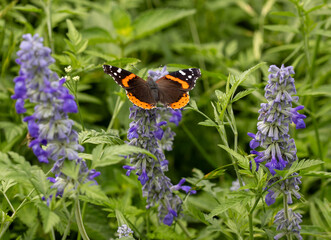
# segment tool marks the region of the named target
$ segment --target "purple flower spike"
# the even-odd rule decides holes
[[[56,196],[61,196],[65,187],[72,181],[60,171],[65,160],[73,160],[79,167],[79,180],[81,183],[89,181],[96,183],[93,179],[101,174],[95,170],[89,170],[83,160],[78,157],[78,152],[85,150],[78,142],[78,134],[73,128],[74,122],[68,118],[68,113],[75,113],[78,111],[76,102],[67,88],[63,86],[65,78],[59,79],[58,75],[50,70],[48,66],[56,61],[51,57],[51,50],[47,47],[43,46],[43,39],[37,35],[25,34],[21,42],[16,61],[20,66],[19,76],[14,79],[15,85],[15,94],[11,97],[16,100],[16,109],[17,113],[26,113],[24,106],[25,100],[29,100],[29,102],[35,104],[34,113],[30,116],[25,117],[23,121],[27,122],[29,133],[34,139],[30,142],[29,146],[40,162],[48,163],[50,159],[54,161],[52,172],[56,174],[56,178],[48,178],[54,184],[53,187],[58,188]]]
[[[294,74],[293,67],[284,67],[284,65],[279,68],[273,64],[269,69],[270,73],[268,83],[265,88],[265,96],[268,101],[269,102],[261,104],[260,114],[258,119],[259,121],[257,125],[258,132],[256,134],[248,133],[249,136],[253,138],[250,143],[251,153],[258,155],[255,159],[257,166],[264,161],[266,166],[272,174],[275,174],[275,169],[281,170],[290,165],[297,160],[295,145],[289,144],[293,142],[289,135],[289,126],[293,121],[297,126],[297,128],[304,128],[305,126],[303,120],[306,116],[297,112],[305,107],[301,106],[292,109],[292,102],[299,99],[291,95],[296,94],[294,79],[290,74]],[[259,152],[255,150],[258,146],[267,150]],[[277,153],[277,156],[271,153]]]
[[[269,69],[270,74],[268,83],[265,88],[265,96],[268,103],[262,103],[259,113],[257,128],[258,130],[256,134],[248,133],[248,135],[254,139],[250,141],[251,153],[257,155],[254,159],[258,167],[263,162],[270,172],[274,177],[270,179],[267,186],[268,192],[265,198],[266,204],[271,205],[275,203],[277,197],[280,195],[285,195],[288,201],[283,204],[293,204],[292,195],[299,199],[300,197],[299,190],[300,178],[297,173],[293,173],[290,178],[280,181],[282,177],[276,175],[276,170],[288,169],[298,158],[296,154],[297,150],[294,141],[289,134],[289,127],[292,122],[296,125],[296,129],[305,128],[305,124],[303,120],[306,116],[297,112],[305,107],[303,106],[292,108],[292,102],[298,102],[298,96],[293,96],[296,92],[294,80],[290,74],[294,74],[293,67],[286,67],[283,65],[279,68],[272,64]],[[300,235],[300,228],[301,216],[291,211],[286,215],[282,209],[275,217],[275,223],[277,225],[277,231],[281,232],[274,237],[274,239],[279,239],[284,236],[290,234],[294,235],[299,239],[303,239]],[[263,150],[259,151],[255,149],[260,146]],[[289,218],[285,218],[289,215]]]
[[[137,146],[147,150],[156,156],[156,160],[144,154],[133,154],[128,156],[131,166],[126,165],[122,168],[127,169],[127,175],[130,175],[131,171],[135,171],[138,178],[142,185],[142,195],[147,198],[146,209],[158,204],[159,220],[165,224],[170,226],[181,210],[182,200],[173,192],[180,189],[189,192],[191,188],[188,186],[181,186],[186,180],[182,180],[178,185],[174,186],[165,174],[168,169],[168,161],[165,159],[164,150],[171,150],[173,141],[175,134],[169,126],[170,119],[176,119],[177,124],[180,120],[178,111],[173,111],[166,108],[158,108],[147,110],[134,106],[130,110],[129,117],[133,120],[130,124],[128,132],[129,145]],[[164,67],[160,72],[149,71],[149,78],[158,79],[168,73]]]

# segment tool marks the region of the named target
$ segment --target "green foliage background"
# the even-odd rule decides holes
[[[263,91],[268,75],[268,65],[294,65],[297,92],[306,115],[306,129],[297,130],[293,127],[291,133],[296,143],[299,159],[319,159],[324,163],[308,162],[302,172],[301,199],[292,206],[303,215],[302,232],[304,239],[331,239],[330,187],[331,129],[331,78],[331,2],[326,0],[264,0],[192,0],[171,1],[149,0],[89,1],[82,0],[50,1],[1,1],[0,2],[0,48],[1,64],[0,95],[0,129],[1,229],[12,214],[14,209],[19,208],[8,231],[3,235],[4,239],[60,239],[70,218],[61,206],[72,207],[70,201],[58,200],[49,210],[37,194],[48,196],[52,193],[46,180],[46,174],[52,166],[38,163],[32,152],[27,146],[27,127],[15,110],[15,103],[10,97],[14,91],[13,78],[18,75],[19,66],[15,62],[16,55],[23,33],[37,33],[44,38],[44,44],[52,49],[56,63],[50,67],[60,75],[65,76],[64,67],[71,65],[73,69],[69,76],[80,76],[77,95],[80,107],[80,115],[71,115],[81,133],[80,138],[86,150],[82,156],[102,174],[98,179],[99,187],[82,186],[84,224],[91,239],[105,239],[116,238],[115,233],[118,226],[125,222],[134,230],[136,239],[185,239],[189,237],[178,226],[168,227],[158,223],[157,216],[153,210],[145,210],[145,201],[141,194],[141,187],[135,176],[126,177],[122,167],[125,161],[116,154],[136,150],[115,148],[124,141],[130,121],[128,117],[130,104],[124,93],[108,75],[104,74],[101,66],[105,63],[126,69],[146,78],[148,69],[159,69],[165,65],[172,71],[188,67],[199,67],[202,72],[202,77],[190,93],[193,105],[183,111],[183,120],[177,128],[173,125],[176,135],[173,151],[165,153],[170,165],[168,175],[175,184],[184,176],[193,185],[206,174],[220,167],[226,171],[219,170],[212,179],[205,177],[196,196],[190,196],[185,203],[182,221],[194,239],[245,239],[249,237],[247,204],[252,207],[255,191],[228,199],[229,189],[236,176],[230,157],[231,150],[217,146],[224,143],[218,131],[197,109],[214,120],[214,109],[211,103],[221,106],[223,101],[219,91],[225,92],[229,75],[236,76],[242,80],[237,88],[237,92],[248,90],[231,103],[236,121],[238,141],[238,152],[243,156],[249,155],[249,138],[246,132],[255,132],[260,103],[264,102]],[[283,207],[280,199],[272,206],[268,207],[260,201],[253,217],[255,239],[272,239],[276,232],[273,222],[274,214]],[[234,149],[234,136],[229,127],[225,125],[228,147]],[[78,232],[76,222],[72,218],[69,239],[77,239]],[[246,159],[242,159],[241,169],[250,171]],[[258,183],[255,187],[261,190],[264,182],[262,172]],[[239,74],[257,65],[246,78]],[[13,207],[9,205],[5,198],[11,199]],[[244,173],[248,180],[255,177]],[[105,149],[99,144],[110,144]],[[68,166],[68,175],[74,175]],[[30,192],[34,187],[38,194]],[[101,159],[101,153],[108,153]]]

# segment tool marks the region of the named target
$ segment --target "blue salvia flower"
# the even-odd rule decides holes
[[[274,176],[275,172],[275,169],[280,170],[284,169],[287,165],[290,165],[297,160],[296,147],[293,139],[290,138],[289,131],[289,125],[293,122],[297,128],[304,128],[305,126],[303,119],[307,117],[306,116],[297,112],[299,110],[303,109],[303,105],[292,109],[292,102],[298,101],[298,97],[292,95],[297,93],[294,84],[294,80],[290,74],[294,74],[293,67],[285,67],[282,65],[280,69],[273,65],[269,69],[270,74],[268,83],[265,88],[265,96],[268,101],[267,103],[262,103],[259,111],[260,115],[258,119],[259,121],[257,125],[258,132],[256,134],[248,133],[249,136],[253,138],[250,143],[250,147],[253,149],[251,153],[256,154],[255,161],[258,167],[260,163],[265,162],[265,165]],[[254,149],[260,146],[266,150],[258,152]]]
[[[118,227],[117,234],[118,232],[119,238],[125,237],[128,237],[132,235],[133,233],[133,231],[125,224],[121,225],[123,226]]]
[[[277,240],[288,234],[293,234],[297,239],[301,240],[303,239],[300,233],[301,228],[299,224],[302,222],[302,215],[298,213],[293,212],[292,208],[288,209],[288,216],[286,216],[284,209],[281,210],[276,214],[274,222],[277,226],[277,231],[278,231],[282,232],[278,234],[273,239]]]
[[[277,178],[271,179],[268,183],[269,186],[272,186],[268,189],[268,193],[266,196],[265,200],[267,204],[269,206],[273,204],[278,196],[282,194],[286,195],[287,197],[287,204],[291,204],[293,203],[292,196],[293,195],[298,199],[302,198],[301,197],[298,191],[300,190],[299,184],[301,184],[301,176],[295,177],[291,177],[299,175],[296,173],[294,173],[290,175],[291,178],[275,183],[278,180],[282,178]]]
[[[11,97],[16,100],[16,109],[17,113],[25,113],[26,111],[24,104],[26,100],[35,104],[34,113],[30,116],[25,117],[23,121],[27,122],[29,133],[33,139],[29,145],[40,162],[48,163],[50,159],[55,161],[52,170],[56,175],[58,179],[65,175],[60,172],[65,159],[72,160],[79,164],[81,174],[87,180],[100,174],[94,170],[89,170],[83,160],[78,157],[78,152],[85,150],[78,142],[78,134],[73,128],[74,122],[68,118],[68,113],[78,113],[77,105],[74,98],[64,86],[65,78],[59,79],[58,75],[49,69],[48,66],[56,61],[51,56],[51,50],[47,47],[43,47],[43,39],[36,35],[27,34],[23,36],[23,40],[20,45],[20,49],[17,53],[18,57],[16,61],[21,67],[19,72],[19,76],[14,79],[15,85],[15,94]],[[59,187],[59,196],[62,191]]]
[[[251,153],[256,154],[255,161],[258,167],[263,162],[273,176],[276,174],[276,170],[282,170],[291,166],[293,162],[298,160],[296,146],[294,141],[289,134],[289,127],[292,122],[295,124],[297,129],[305,128],[305,124],[303,120],[306,116],[297,112],[305,107],[301,106],[292,108],[292,102],[298,102],[298,96],[293,96],[296,92],[294,81],[290,74],[294,74],[293,67],[284,67],[284,65],[279,68],[272,64],[269,69],[270,73],[268,83],[265,88],[265,96],[268,102],[261,104],[260,114],[258,119],[259,121],[257,125],[258,132],[256,134],[248,133],[249,136],[253,138],[250,142]],[[278,196],[282,193],[287,199],[287,204],[293,204],[292,195],[298,199],[302,196],[298,193],[301,180],[297,173],[293,173],[290,178],[283,181],[278,181],[283,178],[278,176],[271,179],[268,183],[268,193],[265,200],[268,205],[273,204]],[[285,215],[282,209],[276,216],[275,223],[279,224],[276,229],[283,232],[274,237],[277,239],[290,232],[291,232],[301,240],[299,224],[302,216],[291,211]],[[259,147],[265,149],[261,151],[254,150]],[[287,220],[286,215],[292,215]]]
[[[167,125],[170,120],[177,125],[181,118],[181,110],[171,110],[162,108],[158,108],[150,110],[145,110],[134,105],[130,110],[130,119],[132,119],[128,133],[129,145],[137,146],[149,151],[157,157],[157,161],[150,157],[144,154],[134,154],[129,156],[131,166],[123,166],[127,170],[127,175],[130,175],[131,171],[135,171],[142,186],[143,197],[147,197],[147,202],[146,209],[158,203],[159,219],[165,224],[170,226],[175,218],[177,218],[181,208],[182,200],[173,191],[183,190],[187,193],[195,193],[195,191],[191,191],[191,187],[183,185],[186,179],[182,179],[179,184],[173,185],[168,177],[164,173],[168,168],[168,163],[162,150],[172,150],[172,142],[175,135]],[[167,73],[165,68],[160,72],[149,71],[149,75],[154,79],[158,79]]]

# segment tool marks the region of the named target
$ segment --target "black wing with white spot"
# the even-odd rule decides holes
[[[186,90],[188,91],[194,88],[195,84],[197,79],[201,77],[201,73],[200,69],[196,68],[192,68],[188,69],[185,69],[174,72],[169,73],[168,75],[186,82],[189,86]],[[173,78],[172,80],[174,80]]]

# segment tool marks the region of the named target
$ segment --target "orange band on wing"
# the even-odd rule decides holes
[[[141,101],[137,98],[131,93],[127,92],[127,96],[132,103],[139,107],[146,109],[151,109],[155,108],[155,105],[149,103],[143,102]]]
[[[189,88],[189,84],[186,82],[178,78],[174,77],[170,75],[166,75],[165,77],[169,79],[177,82],[181,84],[183,89],[187,89]]]
[[[186,93],[183,94],[183,95],[178,101],[171,104],[170,103],[170,107],[174,109],[178,109],[182,108],[188,104],[190,98],[188,94]]]
[[[125,87],[129,87],[128,82],[132,79],[136,77],[136,75],[132,73],[133,74],[131,74],[123,79],[122,82],[123,86]]]

